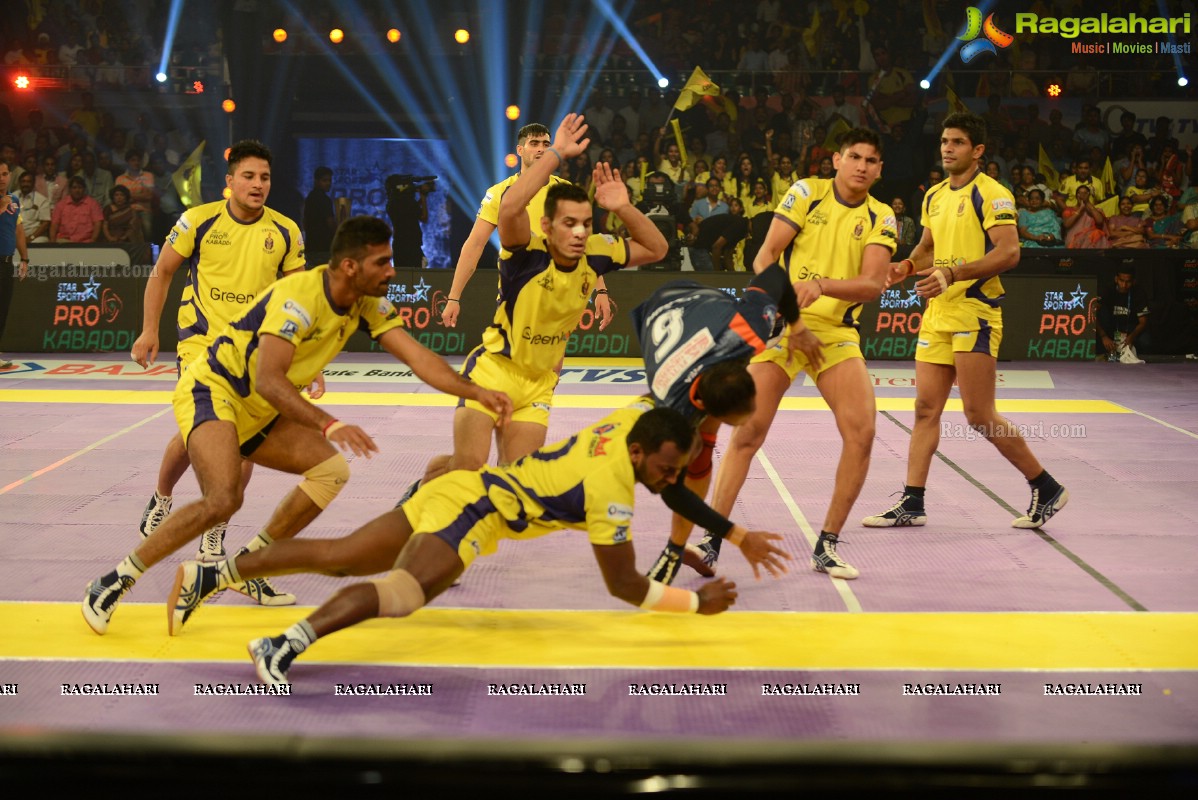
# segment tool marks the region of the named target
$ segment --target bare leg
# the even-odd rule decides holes
[[[876,402],[864,360],[854,358],[840,363],[821,373],[818,379],[818,386],[823,397],[833,411],[842,440],[842,446],[832,498],[825,519],[823,531],[839,534],[860,492],[868,472],[870,454],[875,433]]]
[[[995,400],[995,359],[985,353],[956,353],[958,383],[968,424],[978,430],[997,448],[999,452],[1029,480],[1043,473],[1043,468],[1016,427],[998,413]]]
[[[915,420],[911,435],[906,479],[908,486],[926,487],[932,458],[937,449],[940,437],[940,420],[957,372],[954,367],[926,362],[916,361],[916,378],[917,390],[915,408]]]

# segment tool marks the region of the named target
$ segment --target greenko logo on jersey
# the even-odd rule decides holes
[[[1191,31],[1190,13],[1178,17],[1142,17],[1133,13],[1126,16],[1114,16],[1104,13],[1094,17],[1042,17],[1033,13],[1016,13],[1016,33],[1056,34],[1064,38],[1071,39],[1083,34],[1173,34],[1182,33],[1189,35]]]

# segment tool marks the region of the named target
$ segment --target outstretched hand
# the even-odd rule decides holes
[[[775,546],[770,542],[782,540],[782,535],[775,533],[760,531],[748,531],[738,546],[745,557],[753,568],[755,580],[761,578],[760,568],[763,567],[772,576],[776,578],[780,577],[788,571],[783,561],[792,559],[791,555]]]
[[[563,160],[577,156],[586,150],[590,142],[590,138],[583,138],[588,128],[584,121],[584,115],[571,113],[566,115],[558,128],[551,148],[556,151]]]
[[[593,170],[593,180],[595,188],[595,199],[603,209],[610,211],[617,211],[629,205],[630,203],[627,187],[613,171],[607,162],[600,162]]]

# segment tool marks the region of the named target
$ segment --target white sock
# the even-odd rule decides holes
[[[261,530],[253,540],[246,545],[246,550],[252,552],[266,547],[273,543],[273,539],[265,530]]]
[[[131,554],[116,566],[116,571],[119,576],[130,577],[136,580],[142,576],[147,569],[141,561],[133,554]]]
[[[301,643],[305,649],[317,640],[317,636],[307,620],[301,620],[286,630],[283,634],[289,639]]]

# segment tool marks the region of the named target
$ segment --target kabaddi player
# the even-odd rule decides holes
[[[340,422],[299,394],[337,355],[353,332],[361,328],[433,388],[477,402],[503,420],[512,410],[507,396],[478,386],[458,375],[449,365],[402,330],[398,312],[384,296],[393,274],[390,226],[374,217],[354,217],[342,224],[334,236],[330,265],[282,279],[267,288],[243,316],[218,331],[207,351],[185,370],[174,392],[174,414],[204,496],[200,500],[176,510],[112,571],[88,584],[82,610],[84,618],[97,634],[105,633],[119,599],[145,571],[219,521],[230,519],[244,501],[240,462],[245,459],[304,478],[283,501],[248,549],[255,550],[295,535],[327,508],[349,478],[349,467],[337,447],[368,458],[378,447],[359,426]]]
[[[493,554],[502,539],[527,540],[565,529],[584,530],[611,596],[654,611],[714,614],[726,610],[736,600],[735,584],[719,579],[692,592],[664,585],[638,574],[632,540],[636,483],[663,497],[672,508],[701,522],[707,520],[742,549],[757,574],[760,566],[776,577],[786,571],[783,560],[790,557],[772,544],[779,534],[747,531],[717,516],[678,480],[692,449],[694,430],[683,415],[645,399],[616,411],[569,438],[535,452],[512,465],[452,472],[422,487],[400,508],[392,509],[343,539],[281,542],[270,548],[212,564],[189,561],[179,567],[168,605],[171,632],[176,634],[205,597],[246,576],[314,571],[337,576],[387,575],[341,589],[310,616],[276,636],[252,640],[248,647],[262,682],[285,684],[292,660],[319,638],[374,617],[407,617],[437,597],[479,556]]]
[[[1066,505],[1069,494],[1040,464],[1015,426],[998,413],[995,400],[996,361],[1002,336],[1001,301],[1005,293],[998,275],[1015,267],[1021,259],[1013,194],[984,173],[980,161],[985,149],[986,129],[984,120],[970,113],[954,113],[945,118],[939,148],[948,177],[925,194],[921,218],[923,236],[908,258],[891,266],[890,283],[900,283],[912,273],[923,277],[915,284],[918,295],[929,299],[920,329],[916,357],[916,413],[910,441],[906,480],[901,499],[892,508],[862,521],[868,527],[919,526],[926,524],[925,491],[932,458],[939,444],[941,415],[955,380],[958,386],[967,422],[984,436],[1028,480],[1032,497],[1026,514],[1012,521],[1013,528],[1039,528]]]
[[[750,420],[735,429],[717,474],[712,506],[721,513],[729,512],[747,476],[752,458],[761,446],[784,395],[800,372],[808,373],[833,413],[843,442],[832,497],[811,560],[812,569],[843,579],[857,578],[860,572],[837,554],[838,536],[866,477],[875,429],[875,396],[860,346],[857,320],[862,304],[876,299],[885,287],[890,259],[898,243],[893,210],[868,194],[882,172],[882,150],[877,134],[864,128],[846,131],[832,160],[837,171],[833,179],[805,178],[794,183],[780,203],[753,266],[757,273],[780,261],[788,270],[802,310],[799,322],[788,329],[789,348],[779,344],[753,357],[749,369],[756,385],[757,407]],[[700,543],[706,566],[713,569],[719,553],[719,538],[706,535]]]
[[[292,220],[265,206],[271,187],[272,152],[258,141],[246,140],[236,143],[229,151],[226,183],[231,193],[229,199],[201,205],[184,211],[169,234],[145,289],[142,333],[132,346],[131,357],[143,367],[153,364],[158,354],[160,317],[174,273],[186,263],[187,279],[178,310],[177,365],[180,377],[190,363],[203,354],[226,324],[242,315],[279,276],[304,271],[305,259],[301,231]],[[145,507],[140,525],[142,538],[148,537],[171,511],[173,489],[190,464],[182,438],[176,434],[168,444],[161,461],[156,491]],[[265,606],[294,605],[294,595],[276,591],[267,581],[260,581],[231,587]],[[198,557],[202,560],[223,557],[227,519],[215,521],[202,537]],[[318,376],[310,395],[315,399],[323,393],[323,376]],[[253,464],[247,460],[242,463],[243,482],[248,484]]]

